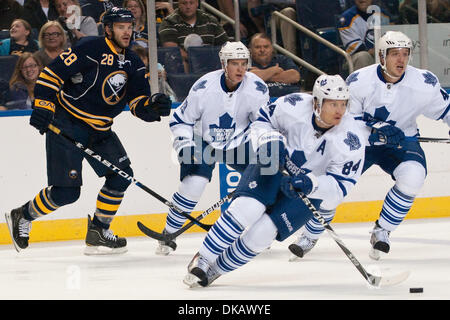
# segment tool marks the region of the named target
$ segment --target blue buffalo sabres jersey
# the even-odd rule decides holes
[[[365,136],[361,124],[346,113],[339,124],[325,131],[321,130],[315,123],[313,111],[313,97],[305,93],[297,93],[278,98],[275,102],[260,108],[258,119],[251,125],[253,146],[256,148],[272,140],[282,140],[287,150],[288,155],[286,161],[285,168],[292,175],[307,172],[313,182],[313,192],[309,195],[311,198],[324,200],[320,207],[331,210],[338,206],[356,183],[361,174],[364,160],[365,146],[364,142]]]
[[[117,52],[112,44],[107,38],[99,37],[86,37],[75,46],[63,52],[46,67],[42,71],[36,83],[34,108],[40,107],[55,111],[55,107],[61,107],[74,117],[86,123],[94,129],[102,131],[109,130],[113,122],[113,118],[120,114],[128,103],[133,114],[136,107],[147,102],[150,91],[148,82],[145,78],[145,66],[136,54],[128,48],[124,50],[122,54]]]

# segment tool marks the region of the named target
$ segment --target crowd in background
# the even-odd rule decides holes
[[[15,66],[10,74],[2,70],[0,80],[0,110],[30,109],[34,85],[40,71],[62,52],[75,44],[83,37],[104,35],[101,17],[107,9],[116,6],[128,8],[134,15],[135,21],[132,39],[132,47],[144,61],[148,45],[148,37],[146,0],[2,0],[0,4],[0,56],[12,57],[9,63]],[[334,41],[351,55],[356,69],[374,63],[373,35],[368,24],[370,14],[365,11],[370,4],[377,4],[381,9],[381,23],[386,24],[417,24],[417,0],[257,0],[240,1],[240,40],[249,47],[252,57],[252,66],[251,70],[268,84],[271,96],[280,96],[306,88],[301,84],[308,76],[308,72],[299,67],[290,57],[276,53],[271,40],[269,20],[272,12],[276,10],[314,31],[326,28],[338,35]],[[229,23],[201,9],[198,0],[179,0],[175,2],[156,1],[157,47],[179,47],[184,73],[190,74],[188,47],[206,46],[219,47],[234,37],[234,27]],[[314,65],[320,64],[320,50],[325,50],[280,19],[276,19],[278,42],[290,52]],[[450,0],[427,0],[428,23],[450,23]],[[207,0],[204,1],[234,19],[233,0]],[[158,64],[159,76],[165,88],[175,101],[180,99],[169,86],[170,75],[164,71],[164,65]],[[332,59],[332,64],[321,66],[330,73],[342,73],[346,66]]]

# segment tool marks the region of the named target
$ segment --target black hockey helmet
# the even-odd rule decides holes
[[[102,22],[105,26],[107,25],[112,26],[112,23],[117,22],[129,22],[134,23],[135,19],[133,15],[130,10],[123,8],[118,7],[114,7],[109,9],[108,9],[105,13],[102,18]]]

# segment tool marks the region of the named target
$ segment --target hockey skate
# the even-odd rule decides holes
[[[155,251],[155,254],[167,256],[170,252],[175,251],[177,246],[175,239],[167,241],[163,241],[159,240],[158,243],[158,245]],[[164,235],[170,234],[166,231],[166,229],[165,228],[162,233]]]
[[[32,223],[24,218],[23,211],[24,209],[23,206],[18,208],[14,209],[9,213],[5,214],[6,221],[12,241],[17,252],[28,247],[29,235],[31,229]]]
[[[376,221],[375,226],[371,233],[372,233],[372,235],[370,241],[372,247],[369,252],[369,257],[375,260],[379,260],[381,252],[386,253],[388,253],[390,249],[390,243],[389,239],[390,231],[387,230],[382,228],[378,223],[378,221]]]
[[[197,252],[191,261],[188,266],[188,273],[184,278],[183,282],[191,288],[200,287],[198,286],[206,287],[208,286],[219,277],[221,276],[217,269],[209,265],[208,261]]]
[[[299,258],[301,258],[307,253],[314,247],[318,240],[319,239],[312,239],[303,234],[301,235],[300,235],[298,239],[288,247],[292,254],[290,258],[289,259],[291,262],[296,260]]]
[[[88,214],[88,228],[85,242],[86,244],[85,255],[100,255],[117,254],[121,254],[127,252],[127,242],[125,238],[118,237],[117,235],[113,235],[112,231],[109,229],[104,229],[93,224],[90,216]]]

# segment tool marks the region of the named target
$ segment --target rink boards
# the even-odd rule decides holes
[[[47,185],[44,137],[28,124],[29,116],[25,113],[8,113],[14,116],[0,117],[0,132],[2,148],[0,159],[0,195],[0,244],[10,243],[4,217],[4,213],[23,204],[36,196],[39,191]],[[173,192],[177,191],[179,180],[179,167],[175,155],[172,150],[172,141],[167,119],[157,123],[146,123],[134,117],[128,112],[124,112],[115,119],[114,130],[120,138],[131,160],[135,178],[162,196],[169,200]],[[80,199],[75,203],[62,208],[32,224],[31,241],[45,241],[83,239],[86,231],[87,215],[94,213],[97,194],[103,184],[103,179],[99,179],[86,162],[83,169],[83,185]],[[422,143],[427,156],[428,174],[425,184],[406,219],[444,217],[450,216],[450,145],[442,144]],[[343,203],[338,209],[334,222],[355,222],[374,221],[378,216],[386,192],[393,184],[391,178],[375,166],[365,173]],[[133,184],[128,190],[112,226],[114,232],[122,236],[142,236],[135,223],[140,221],[157,231],[163,230],[167,210],[166,206]],[[235,181],[226,176],[220,176],[218,167],[216,167],[213,177],[196,209],[198,213],[206,209],[220,198],[221,184],[230,183],[230,189]],[[433,137],[448,137],[448,127],[443,123],[420,118],[418,123],[422,136]],[[214,212],[204,220],[212,224],[220,212]],[[194,227],[190,230],[198,233],[201,229]]]

